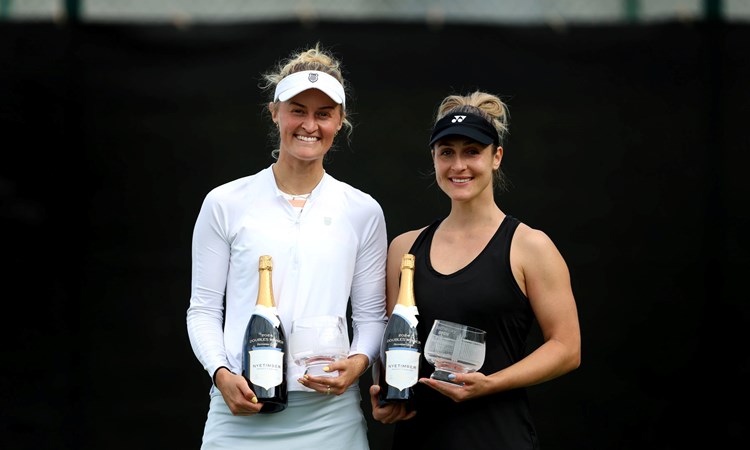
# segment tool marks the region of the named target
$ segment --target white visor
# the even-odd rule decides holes
[[[313,88],[317,89],[323,92],[338,104],[345,104],[345,93],[342,84],[334,77],[326,73],[318,71],[300,71],[289,75],[282,79],[277,85],[275,90],[274,101],[286,101],[303,91]]]

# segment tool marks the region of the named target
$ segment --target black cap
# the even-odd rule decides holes
[[[484,145],[494,144],[499,147],[499,137],[496,129],[485,119],[477,115],[466,113],[460,114],[449,114],[437,121],[434,127],[430,139],[429,146],[431,147],[440,139],[446,136],[453,135],[458,135],[467,137]]]

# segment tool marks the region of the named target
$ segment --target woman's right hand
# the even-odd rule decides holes
[[[227,368],[223,368],[216,372],[216,386],[220,391],[225,402],[234,416],[247,416],[257,414],[263,406],[263,403],[259,403],[253,391],[249,388],[247,380],[241,375],[237,375],[231,372]]]
[[[369,390],[371,398],[372,410],[373,419],[385,424],[390,424],[402,420],[406,420],[410,419],[416,415],[416,411],[406,411],[406,405],[402,403],[395,403],[387,404],[381,407],[378,403],[378,393],[381,387],[377,385],[372,385]]]

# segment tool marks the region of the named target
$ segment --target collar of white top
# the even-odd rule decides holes
[[[287,192],[280,191],[286,200],[307,200],[311,194],[312,193],[304,194],[296,194],[298,195],[291,194],[285,193]]]

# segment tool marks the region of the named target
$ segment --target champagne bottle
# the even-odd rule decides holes
[[[243,375],[259,401],[264,404],[259,413],[264,414],[280,412],[287,407],[288,397],[286,374],[287,370],[285,357],[286,347],[286,336],[283,325],[278,316],[275,305],[272,284],[272,256],[264,255],[259,257],[259,278],[258,291],[255,309],[248,322],[244,336],[242,360]]]
[[[418,382],[419,364],[422,349],[417,329],[418,319],[418,311],[416,306],[413,283],[415,260],[414,254],[403,254],[401,265],[400,287],[396,304],[391,314],[384,332],[381,345],[378,381],[380,388],[378,401],[381,406],[388,403],[412,402],[414,398],[414,385]]]

